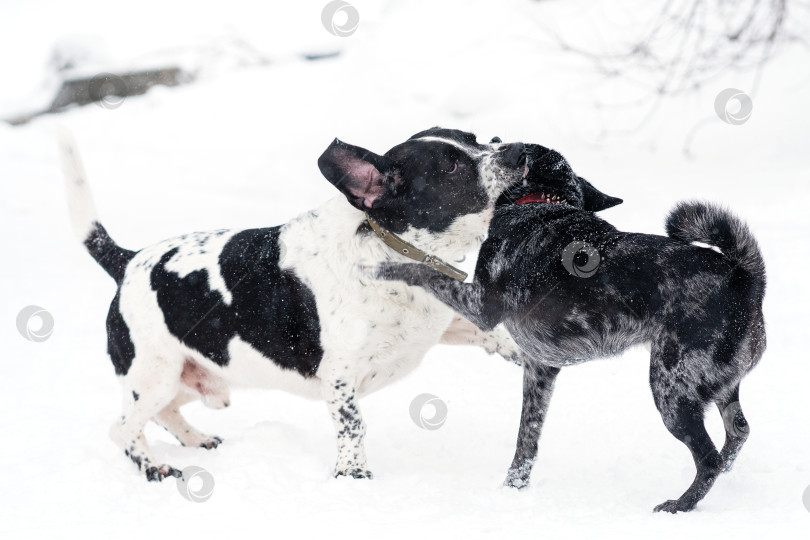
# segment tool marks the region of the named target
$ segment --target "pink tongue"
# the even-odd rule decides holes
[[[537,202],[550,202],[538,193],[534,193],[523,197],[514,202],[517,204],[523,204]]]

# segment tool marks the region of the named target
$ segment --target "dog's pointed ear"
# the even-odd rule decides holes
[[[596,212],[610,208],[622,203],[622,199],[607,195],[598,190],[594,187],[584,178],[578,177],[582,184],[583,190],[583,209],[587,211]]]
[[[359,147],[351,145],[335,139],[317,160],[319,168],[326,179],[341,191],[353,206],[364,211],[372,208],[382,198],[386,191],[386,179],[393,169],[393,163],[389,159]]]

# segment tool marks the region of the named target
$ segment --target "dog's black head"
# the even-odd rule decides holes
[[[594,212],[606,209],[622,203],[622,199],[609,196],[594,188],[589,182],[575,174],[564,157],[557,152],[535,144],[526,144],[529,161],[529,172],[523,182],[515,184],[502,194],[498,200],[498,206],[505,205],[530,203],[567,204],[576,208]]]
[[[336,139],[319,158],[318,165],[324,176],[343,193],[352,205],[365,212],[384,227],[398,234],[411,227],[437,233],[445,232],[458,218],[476,214],[483,214],[494,206],[495,201],[505,188],[519,180],[526,172],[526,153],[523,143],[503,144],[497,143],[479,144],[474,134],[436,127],[419,133],[381,155]],[[478,234],[483,234],[488,224],[488,219],[483,228]]]

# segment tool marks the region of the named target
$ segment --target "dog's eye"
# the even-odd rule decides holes
[[[458,171],[458,163],[456,162],[454,162],[450,168],[444,171],[442,171],[446,174],[452,174]]]

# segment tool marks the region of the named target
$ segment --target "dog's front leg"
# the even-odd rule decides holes
[[[521,419],[515,455],[503,485],[520,489],[528,486],[532,468],[537,454],[539,440],[557,375],[561,369],[532,362],[527,362],[524,367],[523,394],[523,401]]]
[[[355,478],[373,478],[372,474],[367,467],[364,443],[366,428],[358,407],[354,380],[337,376],[324,379],[323,393],[337,433],[337,461],[334,473],[336,477],[341,476],[351,476]]]
[[[488,295],[485,287],[478,282],[464,283],[443,274],[426,265],[420,264],[384,262],[380,264],[373,276],[379,279],[403,281],[409,285],[423,287],[441,301],[484,331],[490,331],[501,321],[502,313],[501,300],[493,295]]]

